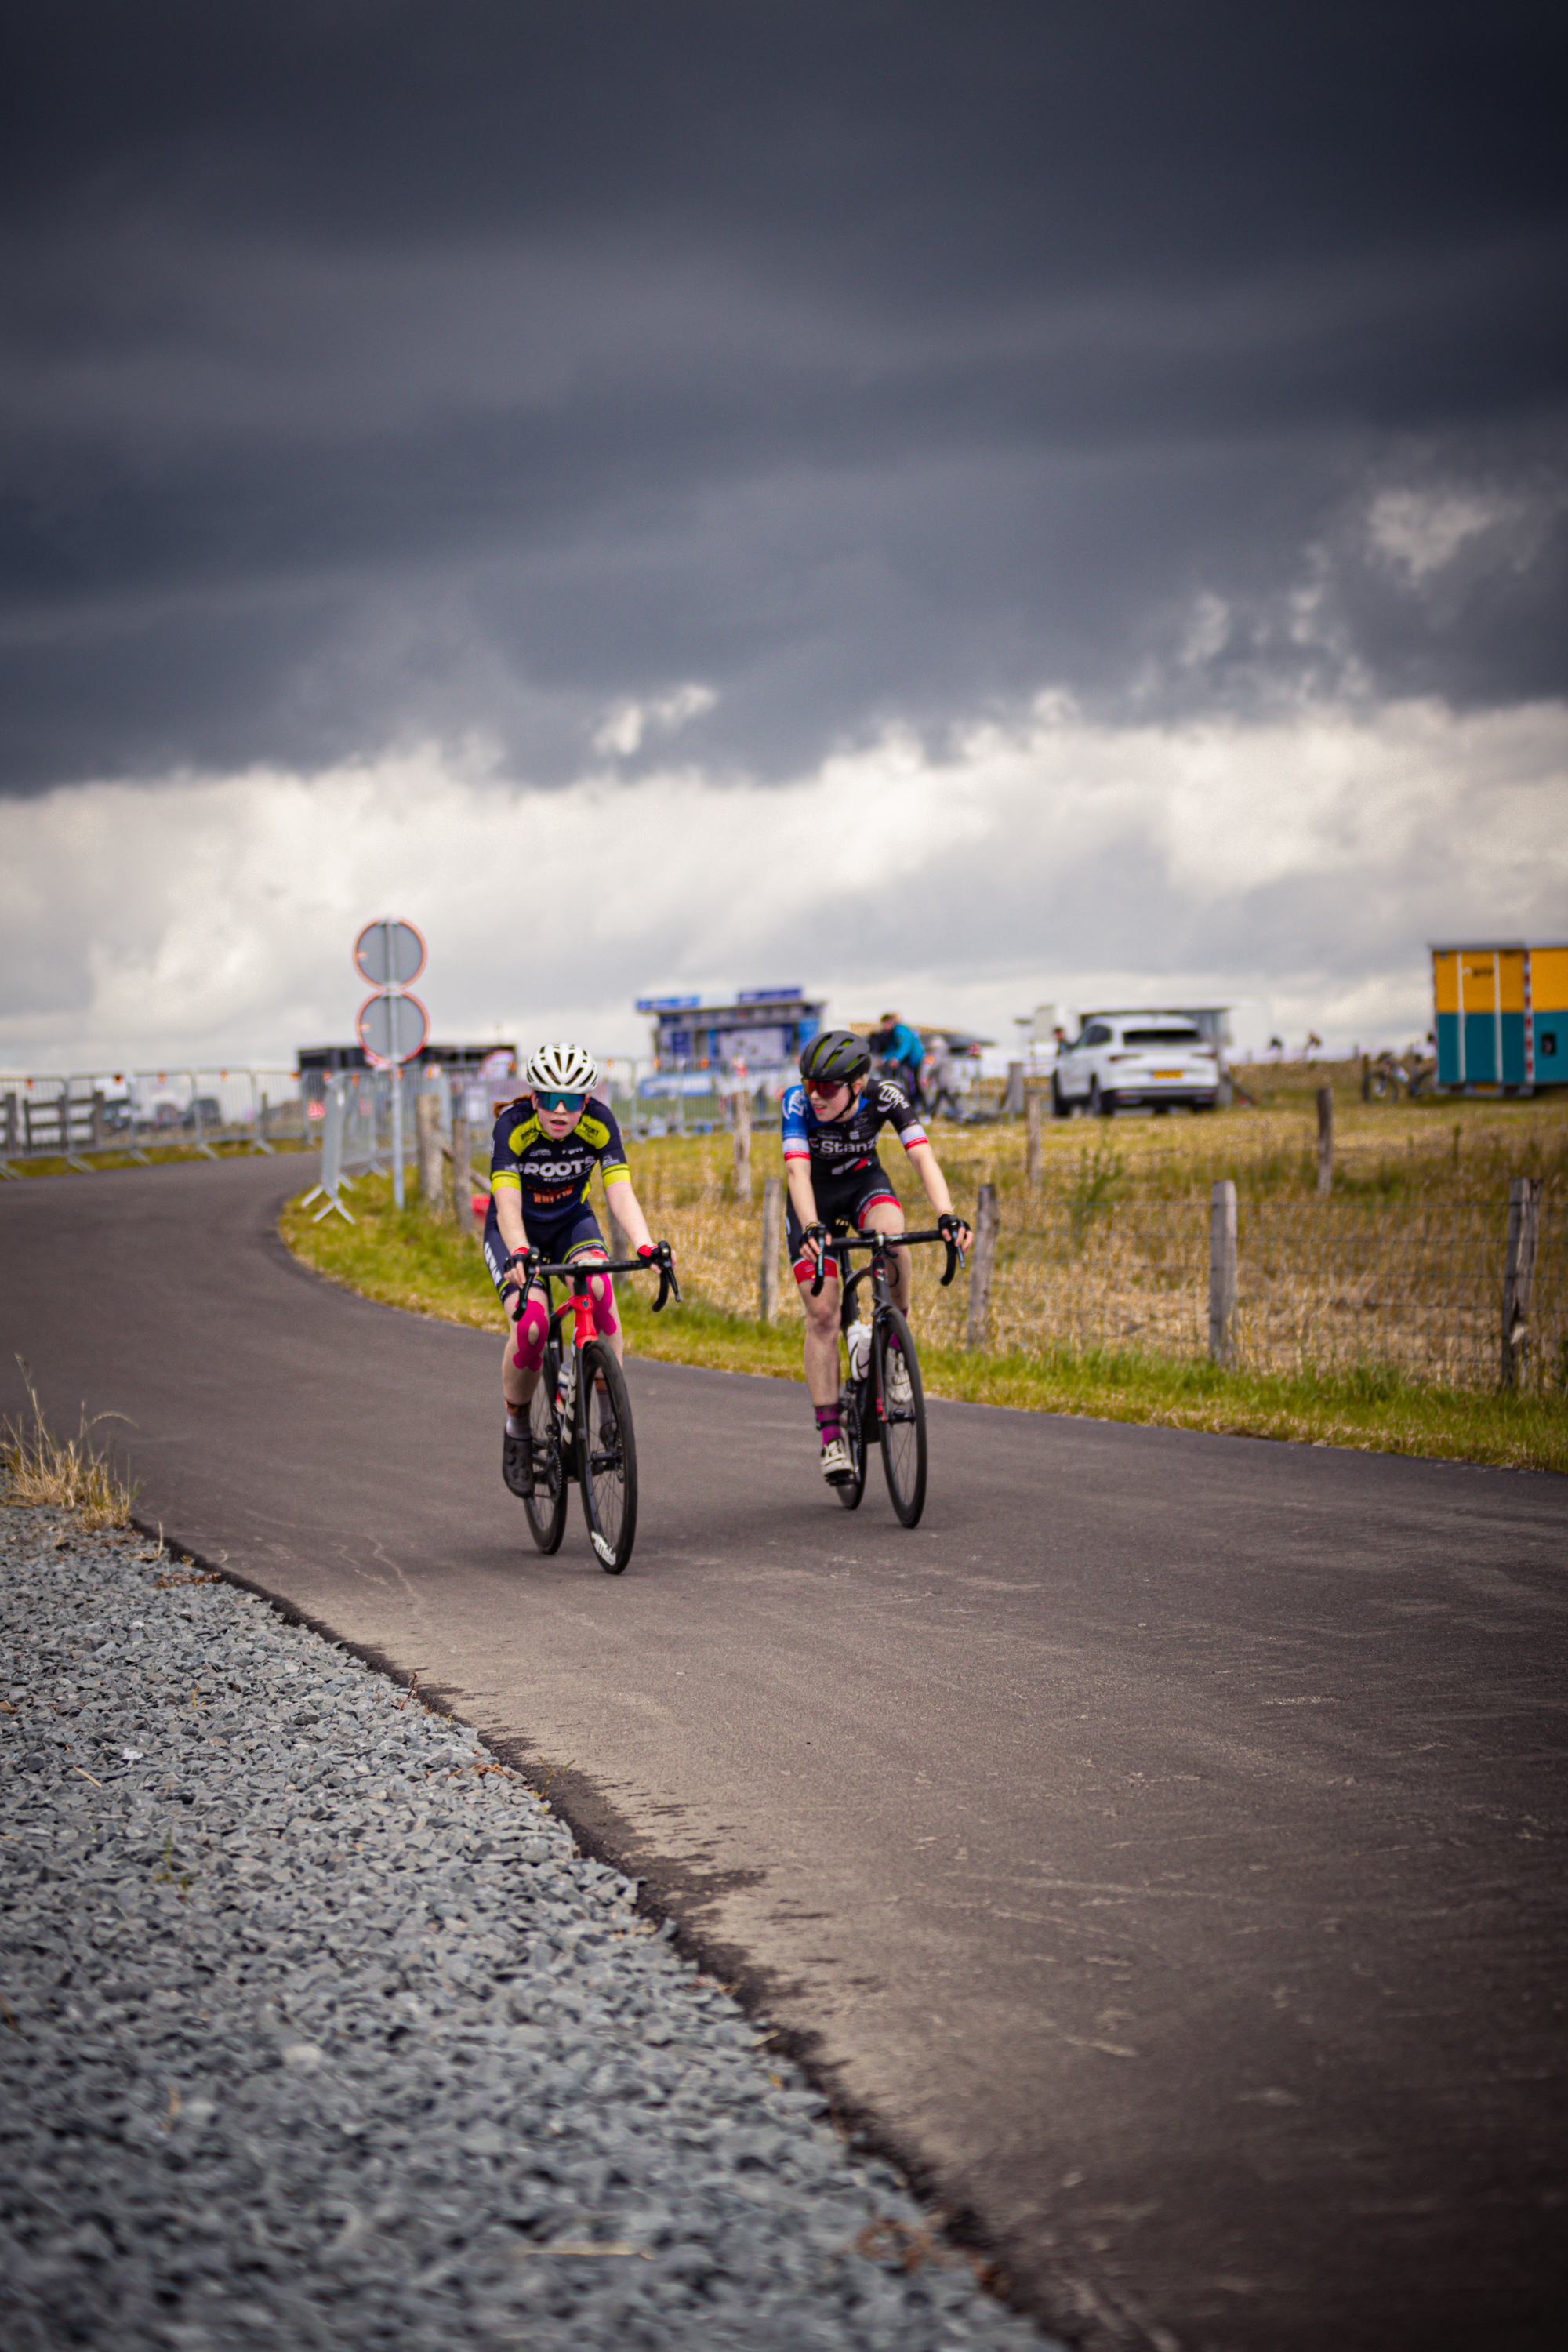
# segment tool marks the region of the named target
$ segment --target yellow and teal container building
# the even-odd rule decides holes
[[[1568,1084],[1568,942],[1531,946],[1514,942],[1479,946],[1433,946],[1432,950],[1438,1086],[1453,1091],[1531,1093],[1549,1085]]]

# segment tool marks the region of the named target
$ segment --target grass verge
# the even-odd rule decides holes
[[[60,1441],[48,1428],[28,1366],[18,1357],[32,1408],[32,1423],[5,1421],[0,1427],[0,1491],[5,1503],[23,1507],[55,1507],[69,1510],[86,1530],[128,1525],[136,1490],[121,1477],[106,1449],[95,1444],[84,1413],[77,1438]]]
[[[1046,1349],[982,1355],[921,1342],[921,1360],[928,1394],[1014,1408],[1557,1472],[1568,1471],[1568,1400],[1560,1395],[1505,1396],[1444,1388],[1368,1365],[1331,1373],[1259,1374],[1144,1352]],[[354,1225],[332,1216],[320,1223],[293,1201],[279,1220],[285,1244],[327,1278],[389,1304],[500,1333],[500,1311],[479,1253],[451,1223],[435,1223],[416,1205],[397,1213],[386,1177],[358,1181],[351,1196]],[[781,1378],[799,1379],[801,1323],[793,1301],[773,1327],[723,1311],[702,1298],[690,1264],[683,1274],[684,1302],[654,1318],[642,1284],[621,1282],[621,1310],[630,1352],[649,1358]]]

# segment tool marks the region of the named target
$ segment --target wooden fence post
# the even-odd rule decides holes
[[[458,1116],[452,1121],[452,1162],[451,1174],[453,1212],[460,1237],[470,1235],[472,1229],[471,1194],[472,1191],[470,1126],[466,1116]]]
[[[1020,1060],[1008,1063],[1005,1091],[999,1108],[1002,1116],[1016,1116],[1024,1114],[1026,1100],[1023,1064]]]
[[[752,1106],[750,1092],[742,1087],[733,1096],[733,1139],[734,1190],[736,1199],[750,1202],[752,1195]]]
[[[1517,1389],[1527,1356],[1529,1315],[1537,1250],[1542,1180],[1522,1176],[1510,1181],[1502,1311],[1501,1347],[1501,1386],[1506,1390]]]
[[[998,1229],[996,1190],[993,1183],[982,1183],[977,1192],[970,1274],[966,1346],[971,1352],[983,1350],[986,1343],[992,1283]]]
[[[1039,1183],[1042,1172],[1042,1125],[1043,1096],[1037,1087],[1026,1095],[1026,1181],[1032,1187]]]
[[[421,1202],[427,1213],[438,1216],[445,1213],[446,1194],[442,1160],[441,1116],[443,1097],[432,1090],[422,1092],[416,1097],[416,1133]]]
[[[1332,1185],[1334,1143],[1334,1105],[1331,1087],[1321,1087],[1317,1091],[1318,1145],[1317,1191],[1321,1194],[1331,1193]]]
[[[763,1324],[773,1321],[778,1307],[783,1191],[783,1181],[776,1176],[764,1179],[763,1202],[761,1254],[759,1274],[759,1316]]]
[[[1234,1181],[1223,1180],[1213,1183],[1211,1201],[1209,1308],[1209,1356],[1214,1361],[1227,1364],[1235,1361],[1235,1318],[1237,1302],[1237,1197]]]
[[[100,1152],[105,1147],[105,1118],[106,1097],[103,1088],[94,1088],[90,1099],[90,1148]]]

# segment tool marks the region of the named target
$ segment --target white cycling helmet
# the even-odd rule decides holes
[[[523,1074],[530,1087],[589,1094],[598,1080],[598,1067],[594,1058],[584,1047],[567,1041],[541,1045],[530,1053]]]

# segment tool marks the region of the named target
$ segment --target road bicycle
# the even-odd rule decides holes
[[[856,1290],[869,1280],[873,1307],[867,1339],[848,1347],[848,1375],[840,1391],[840,1428],[851,1465],[851,1476],[834,1489],[846,1510],[858,1508],[864,1494],[868,1447],[879,1441],[888,1488],[896,1516],[905,1528],[916,1526],[923,1511],[927,1476],[927,1438],[922,1381],[909,1322],[889,1295],[889,1257],[897,1248],[942,1242],[947,1253],[941,1286],[949,1286],[965,1256],[947,1234],[937,1230],[891,1234],[879,1233],[826,1240],[812,1286],[813,1296],[821,1292],[829,1256],[838,1263],[841,1325],[847,1334],[858,1319],[853,1309]],[[901,1356],[908,1393],[889,1396],[889,1359]],[[851,1274],[850,1253],[858,1250],[869,1252],[868,1264]],[[895,1366],[892,1386],[900,1388]]]
[[[523,1499],[531,1531],[542,1553],[554,1554],[563,1540],[570,1484],[578,1484],[591,1545],[606,1574],[623,1573],[631,1555],[637,1527],[637,1486],[635,1436],[629,1398],[620,1364],[597,1329],[590,1284],[595,1276],[658,1272],[660,1284],[653,1312],[680,1296],[668,1241],[647,1258],[546,1265],[532,1249],[518,1265],[517,1307],[507,1309],[515,1322],[531,1285],[543,1282],[549,1323],[542,1375],[528,1409],[535,1492]],[[571,1283],[570,1294],[555,1307],[552,1285],[554,1278]],[[568,1313],[574,1320],[569,1347],[565,1344],[563,1327]]]

